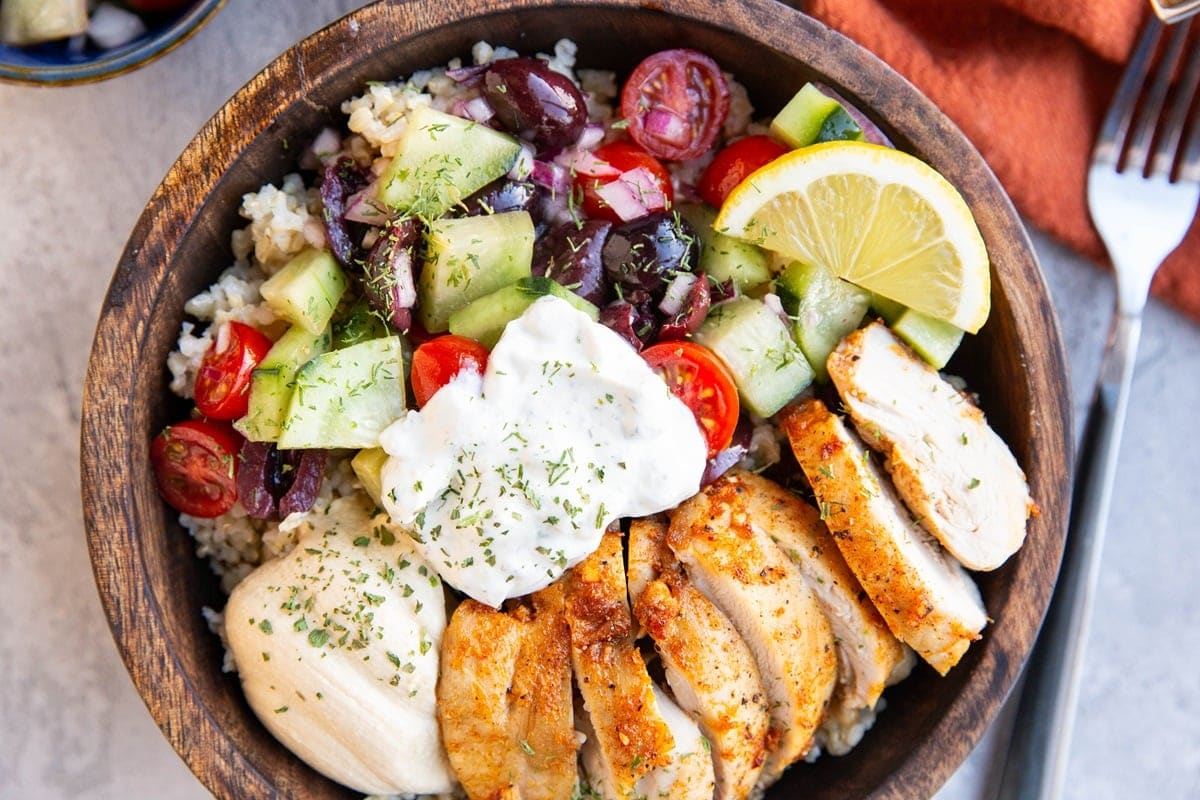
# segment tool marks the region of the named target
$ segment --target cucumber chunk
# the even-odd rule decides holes
[[[796,261],[790,264],[776,277],[776,290],[785,310],[793,320],[793,335],[813,369],[817,380],[823,383],[828,380],[826,362],[830,354],[843,337],[859,327],[868,312],[871,293],[839,278],[826,268]]]
[[[715,305],[693,339],[714,351],[731,371],[743,405],[760,417],[768,417],[778,411],[812,382],[814,374],[807,360],[780,317],[762,302],[751,298],[742,298]]]
[[[348,279],[330,252],[326,250],[308,249],[295,256],[278,272],[263,283],[259,291],[267,305],[280,317],[295,325],[299,325],[312,334],[319,334],[326,329],[342,296],[348,287]]]
[[[744,293],[762,286],[769,282],[771,276],[767,253],[752,243],[725,235],[714,230],[713,225],[717,214],[716,210],[702,204],[683,204],[678,207],[680,215],[692,226],[701,240],[702,246],[697,271],[702,272],[717,282],[733,281],[740,292]]]
[[[452,314],[449,320],[449,329],[451,333],[471,338],[489,349],[494,347],[507,324],[518,317],[539,298],[550,295],[563,299],[595,321],[600,315],[596,306],[549,278],[534,276],[522,279],[513,284],[476,300]]]
[[[531,275],[534,238],[534,227],[529,212],[515,211],[488,215],[436,220],[429,225],[425,261],[418,280],[418,309],[422,325],[430,333],[446,332],[450,315],[474,300]]]
[[[281,449],[304,448],[366,448],[378,446],[380,432],[405,413],[405,402],[401,337],[394,336],[371,340],[340,350],[332,351],[310,359],[297,373],[287,416],[278,444]]]
[[[803,147],[819,142],[842,140],[852,140],[861,141],[864,137],[862,129],[839,102],[821,92],[815,85],[808,83],[785,106],[772,121],[770,129],[773,134],[793,148]]]
[[[942,320],[934,318],[879,295],[872,295],[871,307],[888,325],[897,336],[916,352],[919,356],[936,369],[942,369],[948,362],[962,341],[964,331]]]
[[[520,145],[516,138],[483,125],[424,106],[413,110],[399,144],[399,151],[382,176],[379,184],[378,199],[390,207],[430,220],[435,219],[479,189],[509,172],[518,157]]]
[[[366,299],[358,299],[332,324],[333,349],[339,349],[357,344],[369,340],[389,335],[392,331],[379,313],[373,310]]]
[[[327,329],[315,335],[298,325],[293,325],[278,339],[252,374],[248,409],[247,414],[233,424],[249,440],[259,442],[276,442],[281,435],[293,392],[294,380],[299,369],[312,358],[327,351],[330,346],[330,333]]]
[[[386,451],[378,447],[360,450],[351,461],[351,466],[366,492],[377,506],[382,506],[382,469],[388,457]]]

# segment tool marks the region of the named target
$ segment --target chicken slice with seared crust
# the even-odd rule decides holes
[[[639,786],[668,783],[666,790],[669,797],[700,800],[712,797],[712,759],[688,759],[688,765],[683,763],[690,740],[680,748],[664,714],[654,685],[634,641],[632,619],[628,603],[620,534],[606,533],[597,550],[565,574],[566,610],[571,639],[571,659],[586,714],[581,726],[590,739],[584,746],[583,759],[592,787],[607,799],[624,800],[639,795]],[[706,762],[708,779],[696,776],[695,769],[703,770]],[[672,782],[666,777],[673,772],[678,778]]]
[[[439,721],[450,761],[467,795],[474,800],[555,800],[570,795],[577,776],[569,655],[569,633],[565,622],[562,587],[553,584],[505,613],[468,599],[458,606],[448,626],[442,653],[442,668],[437,691]]]
[[[716,782],[715,800],[745,800],[754,789],[765,763],[770,719],[765,691],[752,652],[727,617],[692,585],[664,541],[668,527],[661,521],[645,519],[631,522],[628,544],[629,587],[635,616],[654,641],[667,681],[679,706],[698,720],[709,741]]]
[[[836,683],[837,659],[830,625],[800,573],[781,548],[774,543],[749,496],[750,492],[741,471],[731,471],[679,506],[672,516],[666,541],[697,588],[729,618],[754,655],[767,694],[772,724],[770,749],[761,780],[768,784],[809,750]]]
[[[906,677],[913,666],[913,653],[893,635],[843,558],[834,540],[814,507],[779,484],[750,472],[740,477],[751,489],[749,502],[757,507],[754,514],[800,570],[831,625],[838,654],[838,681],[820,737],[826,750],[838,755],[848,752],[864,727],[863,722],[874,717],[863,712],[873,710],[884,688]]]
[[[846,336],[828,359],[828,371],[845,407],[866,444],[882,454],[896,490],[921,523],[953,555],[970,570],[993,570],[1001,565],[1023,544],[1028,516],[1035,507],[1022,471],[1005,442],[989,427],[981,410],[911,351],[881,322],[875,322]]]
[[[987,618],[979,591],[964,568],[938,545],[920,526],[914,523],[884,475],[873,464],[865,447],[821,401],[806,400],[783,416],[781,423],[799,463],[808,478],[825,521],[843,556],[896,638],[908,644],[942,675],[955,665],[986,624]]]

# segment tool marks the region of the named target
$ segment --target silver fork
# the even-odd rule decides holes
[[[1094,595],[1142,319],[1152,278],[1161,262],[1178,246],[1196,213],[1200,183],[1200,107],[1189,117],[1200,82],[1200,46],[1193,46],[1172,95],[1169,83],[1184,50],[1191,20],[1176,26],[1158,59],[1154,58],[1167,27],[1152,16],[1146,25],[1106,117],[1093,152],[1088,179],[1088,207],[1114,264],[1117,288],[1116,306],[1095,392],[1085,424],[1076,471],[1072,513],[1062,566],[1051,605],[1028,665],[997,794],[1003,800],[1057,800],[1062,793]]]

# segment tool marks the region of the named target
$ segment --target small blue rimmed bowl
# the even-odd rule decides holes
[[[66,39],[27,47],[18,47],[0,44],[0,80],[33,85],[58,86],[99,81],[137,69],[175,48],[203,26],[225,4],[226,0],[199,0],[173,12],[143,16],[148,26],[146,32],[131,42],[111,49],[100,49],[89,43],[78,51],[71,49]]]

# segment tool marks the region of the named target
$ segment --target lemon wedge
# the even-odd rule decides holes
[[[748,176],[726,199],[713,226],[716,231],[747,240],[792,259],[826,267],[843,279],[973,334],[985,323],[990,307],[989,261],[985,245],[970,210],[958,191],[935,170],[917,158],[896,150],[863,142],[835,141],[802,148],[782,156]]]

